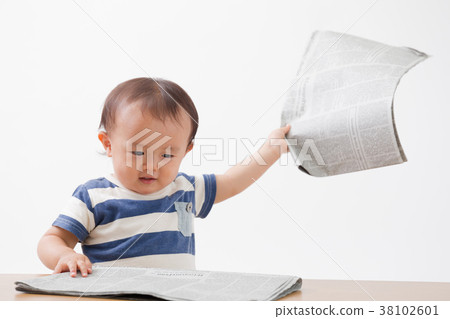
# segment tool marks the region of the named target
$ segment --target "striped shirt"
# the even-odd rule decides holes
[[[205,218],[211,210],[216,194],[216,179],[214,174],[206,174],[194,176],[190,176],[180,172],[172,183],[155,193],[144,195],[126,189],[112,174],[102,178],[91,180],[81,185],[76,189],[67,205],[52,225],[65,229],[73,233],[81,243],[83,252],[94,264],[105,266],[111,265],[118,266],[167,268],[176,269],[195,269],[195,240],[193,223],[194,217]]]

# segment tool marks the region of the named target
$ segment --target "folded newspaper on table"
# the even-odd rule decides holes
[[[393,97],[397,86],[401,78],[407,71],[418,63],[427,58],[426,54],[410,48],[402,47],[395,47],[353,36],[326,31],[315,31],[305,53],[295,81],[286,96],[282,113],[281,125],[291,124],[291,128],[286,137],[290,143],[289,148],[300,170],[314,176],[329,176],[402,163],[406,161],[406,157],[401,146],[396,130],[393,115]]]
[[[85,277],[81,277],[79,273],[75,278],[70,277],[68,273],[55,274],[16,282],[16,290],[31,293],[93,297],[116,297],[128,299],[196,300],[275,300],[301,288],[302,281],[299,277],[283,275],[273,275],[242,273],[184,270],[173,270],[153,268],[93,267],[93,273]]]

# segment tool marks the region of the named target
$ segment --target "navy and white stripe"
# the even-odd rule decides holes
[[[148,195],[139,194],[125,188],[113,175],[89,181],[76,189],[66,207],[52,225],[57,226],[72,232],[82,244],[83,253],[94,263],[108,264],[120,257],[122,259],[115,265],[128,266],[153,267],[195,269],[195,239],[192,220],[194,217],[205,218],[211,210],[216,194],[216,179],[214,174],[207,174],[195,176],[190,176],[179,172],[176,178],[170,185],[159,191]]]

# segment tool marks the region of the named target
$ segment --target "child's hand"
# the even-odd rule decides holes
[[[74,252],[69,252],[61,256],[54,270],[54,274],[64,272],[70,271],[70,277],[76,277],[77,269],[79,269],[83,277],[86,277],[87,275],[92,273],[92,265],[89,259],[85,255]]]
[[[276,149],[281,153],[278,155],[288,152],[288,147],[286,139],[285,141],[285,136],[289,131],[292,125],[288,124],[286,126],[273,130],[269,135],[267,139],[268,145],[272,147],[271,148]]]

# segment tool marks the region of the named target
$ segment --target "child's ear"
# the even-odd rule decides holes
[[[112,157],[111,148],[111,142],[106,132],[102,131],[100,133],[99,131],[98,137],[101,142],[103,146],[106,151],[106,153],[108,157]]]
[[[185,156],[189,151],[191,151],[193,149],[194,143],[195,142],[191,141],[186,150]]]

